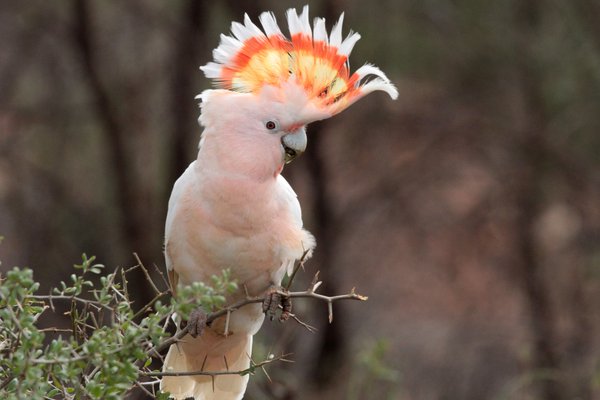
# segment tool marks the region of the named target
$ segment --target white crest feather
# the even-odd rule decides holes
[[[339,49],[339,53],[348,57],[357,41],[361,38],[360,34],[350,31],[350,32],[346,38],[341,44],[338,49]]]
[[[204,73],[207,78],[212,79],[219,79],[220,77],[222,65],[214,62],[210,62],[205,65],[200,67],[200,68]]]
[[[267,36],[278,35],[283,35],[276,21],[274,14],[271,12],[263,12],[259,17],[262,26]]]
[[[227,64],[239,51],[242,47],[243,43],[233,37],[222,34],[220,37],[221,41],[219,45],[213,52],[213,57],[218,63],[223,64]]]
[[[398,98],[398,91],[396,87],[388,81],[384,81],[384,79],[376,78],[372,80],[361,86],[361,93],[360,97],[364,97],[365,95],[375,91],[384,91],[394,100]]]
[[[328,37],[324,18],[315,18],[314,23],[314,27],[313,40],[316,41],[323,41],[328,44]]]
[[[330,45],[331,45],[338,48],[341,46],[342,40],[342,27],[344,18],[344,14],[343,12],[340,16],[338,21],[334,26],[330,35]]]
[[[290,36],[292,36],[298,33],[302,32],[302,27],[300,21],[300,20],[295,9],[291,8],[287,10],[286,14]]]
[[[308,37],[312,37],[312,32],[310,23],[309,18],[309,6],[305,5],[303,8],[302,14],[300,16],[300,21],[302,28],[302,32],[308,36]]]
[[[389,94],[392,99],[396,99],[398,96],[398,92],[395,86],[392,84],[383,71],[374,65],[367,63],[355,71],[355,74],[359,77],[357,85],[362,85],[361,92],[365,94],[379,90],[383,91]],[[377,78],[363,84],[363,79],[372,75]]]
[[[244,14],[244,24],[247,30],[251,33],[253,37],[259,36],[260,37],[264,37],[265,35],[261,29],[255,24],[252,21],[248,15],[249,14]]]
[[[319,116],[336,114],[367,94],[374,91],[385,91],[395,100],[398,96],[398,90],[378,67],[368,63],[359,68],[354,74],[350,74],[348,58],[361,35],[352,31],[342,40],[342,30],[344,19],[343,12],[328,34],[325,18],[315,18],[312,27],[309,18],[309,6],[305,5],[300,15],[296,9],[291,8],[286,11],[290,39],[283,34],[272,11],[260,13],[259,19],[262,29],[253,22],[248,15],[244,13],[244,23],[232,22],[230,35],[221,35],[219,46],[213,50],[214,61],[208,63],[200,69],[220,87],[239,92],[257,92],[265,85],[279,86],[282,91],[290,92],[288,82],[295,83],[318,112]],[[327,47],[313,46],[315,42],[322,42]],[[309,49],[314,49],[312,55]],[[238,57],[242,52],[244,57]]]

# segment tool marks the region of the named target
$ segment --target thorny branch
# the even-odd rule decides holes
[[[84,278],[86,269],[80,277],[72,276],[75,286],[68,288],[63,283],[63,289],[47,295],[29,294],[23,300],[23,304],[34,302],[53,312],[63,309],[70,318],[71,325],[69,329],[62,327],[49,327],[39,331],[52,334],[70,333],[76,340],[78,346],[69,353],[65,353],[60,356],[41,354],[29,359],[30,365],[52,368],[56,365],[73,363],[90,362],[98,355],[79,351],[79,347],[92,338],[92,333],[105,326],[111,326],[119,329],[120,324],[126,322],[142,332],[151,327],[158,328],[158,332],[165,333],[174,310],[171,306],[158,314],[157,301],[172,293],[163,274],[158,271],[162,281],[153,281],[152,276],[136,254],[137,265],[126,268],[118,268],[114,272],[102,277],[103,282],[102,287],[98,288]],[[176,331],[173,336],[163,339],[153,346],[150,336],[140,338],[135,347],[142,352],[133,363],[136,367],[136,377],[131,379],[131,387],[149,393],[155,390],[156,378],[164,376],[207,375],[213,379],[220,375],[244,375],[253,373],[260,368],[269,377],[264,367],[276,361],[290,362],[285,354],[276,357],[272,355],[260,362],[250,361],[250,366],[243,370],[206,371],[203,366],[200,371],[177,371],[157,372],[149,361],[153,358],[162,359],[161,353],[188,334],[189,325]],[[329,322],[333,320],[333,302],[340,300],[354,300],[365,301],[367,297],[356,293],[353,288],[349,293],[332,296],[327,296],[316,292],[321,284],[317,272],[308,288],[303,291],[289,291],[298,270],[304,267],[306,252],[295,266],[286,285],[275,293],[292,298],[311,298],[326,302],[328,309]],[[154,292],[154,298],[138,310],[133,310],[128,279],[130,273],[135,270],[149,282],[149,286]],[[225,326],[229,326],[229,317],[236,311],[250,304],[263,303],[267,296],[249,296],[246,290],[246,298],[210,313],[207,317],[207,326],[219,318],[226,317]],[[131,352],[131,344],[124,343],[114,344],[104,350],[103,357],[120,357],[124,353]],[[89,382],[97,375],[101,368],[90,364],[83,372],[82,381]],[[12,332],[8,332],[12,346],[1,350],[9,357],[20,337],[10,337]],[[12,382],[16,377],[8,372],[0,382],[0,391]],[[290,313],[290,317],[309,331],[314,332],[315,328],[304,322],[296,315]],[[154,314],[154,324],[145,326],[140,320]],[[92,298],[86,298],[81,289],[87,285]],[[88,271],[94,272],[95,266],[91,266],[91,259]],[[58,308],[56,302],[66,305]],[[23,305],[19,302],[19,310],[23,310]],[[16,316],[8,314],[18,323]],[[127,310],[122,309],[123,305],[127,305]]]
[[[141,376],[150,377],[179,376],[197,376],[199,375],[215,377],[221,375],[245,375],[254,373],[255,369],[262,368],[271,363],[279,361],[286,362],[293,362],[293,361],[285,358],[290,354],[285,354],[275,357],[271,356],[265,360],[257,363],[251,360],[250,365],[247,369],[236,371],[224,370],[226,371],[207,371],[203,370],[184,372],[144,372],[140,373]]]
[[[294,292],[278,291],[279,294],[286,295],[291,298],[314,298],[328,303],[328,317],[330,324],[333,319],[333,302],[340,300],[353,300],[366,301],[368,297],[356,293],[354,287],[349,293],[335,296],[327,296],[315,292],[322,283],[318,278],[318,271],[315,275],[311,284],[307,290]],[[237,302],[225,308],[209,314],[207,318],[207,325],[209,325],[215,320],[220,317],[228,315],[237,310],[249,304],[261,303],[265,301],[265,297],[248,297],[245,299]],[[167,348],[172,344],[182,339],[188,332],[188,325],[177,332],[175,335],[147,351],[148,356],[156,357],[159,353]],[[309,331],[315,329],[299,320],[295,314],[292,318],[308,329]]]

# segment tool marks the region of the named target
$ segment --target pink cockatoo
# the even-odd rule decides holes
[[[286,12],[291,40],[283,35],[272,13],[266,12],[260,15],[262,30],[245,15],[244,24],[232,22],[232,36],[221,35],[221,43],[213,52],[214,60],[201,68],[207,77],[214,80],[220,89],[202,91],[200,123],[204,128],[197,158],[176,182],[169,201],[166,224],[165,257],[172,286],[204,281],[228,268],[241,289],[226,300],[233,302],[249,296],[261,296],[280,284],[283,277],[304,254],[315,249],[315,239],[303,226],[300,207],[296,194],[281,174],[284,165],[305,150],[307,142],[305,127],[308,123],[333,116],[370,92],[381,90],[396,98],[397,90],[381,70],[367,63],[350,76],[348,56],[361,35],[352,32],[342,41],[342,15],[328,35],[323,18],[316,18],[311,29],[307,5],[299,16],[293,8]],[[226,333],[224,317],[216,320],[196,337],[188,335],[169,349],[163,369],[170,372],[211,371],[240,371],[249,368],[253,336],[263,324],[264,314],[260,303],[241,307],[230,315]],[[174,399],[237,400],[243,397],[249,377],[237,375],[197,376],[162,377],[161,390],[169,392]]]

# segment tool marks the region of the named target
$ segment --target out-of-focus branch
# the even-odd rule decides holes
[[[321,121],[311,126],[312,151],[307,152],[307,167],[313,189],[314,213],[314,223],[312,230],[319,243],[319,249],[314,260],[322,271],[322,277],[327,285],[327,290],[338,291],[334,268],[336,256],[334,252],[338,238],[337,231],[338,214],[330,198],[330,192],[329,183],[331,179],[328,163],[328,155],[324,152],[326,148],[323,144],[324,137],[323,132],[329,121]],[[348,335],[342,328],[343,324],[330,324],[325,326],[320,336],[316,351],[316,364],[324,366],[311,371],[319,385],[325,386],[334,380],[334,375],[339,369],[333,366],[345,363],[343,358],[347,355]],[[331,23],[335,22],[344,8],[341,0],[328,0],[323,3],[319,14]],[[343,312],[340,319],[344,319]]]
[[[600,54],[600,24],[598,24],[598,20],[600,17],[600,5],[597,1],[591,0],[575,0],[566,4],[572,5],[578,17],[579,23],[583,22],[584,27],[588,30],[590,39],[598,54]]]
[[[551,299],[551,292],[544,279],[544,267],[534,235],[534,227],[540,213],[541,201],[541,193],[540,184],[543,180],[544,170],[548,155],[545,151],[544,139],[547,121],[539,78],[532,66],[535,64],[531,49],[535,33],[540,24],[541,2],[537,0],[526,0],[518,4],[515,9],[516,30],[518,34],[517,49],[519,56],[515,66],[528,118],[517,142],[517,154],[520,154],[519,164],[519,177],[514,189],[514,194],[518,211],[515,223],[517,250],[520,261],[516,276],[521,285],[530,314],[533,339],[533,363],[536,370],[558,374],[560,367],[560,357],[556,344],[555,312]],[[538,384],[541,397],[550,400],[564,400],[564,385],[556,379],[548,379]]]

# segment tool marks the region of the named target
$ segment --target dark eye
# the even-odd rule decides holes
[[[277,127],[277,123],[273,121],[268,121],[265,123],[265,127],[269,130],[275,130]]]

